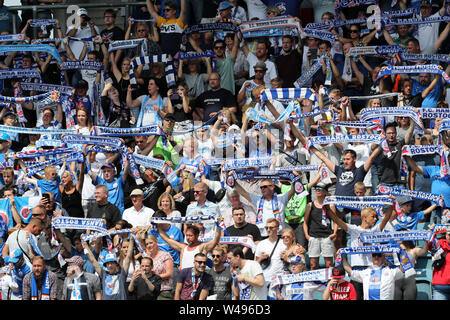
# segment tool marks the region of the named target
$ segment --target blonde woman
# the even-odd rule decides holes
[[[288,266],[290,262],[291,257],[294,256],[300,256],[304,262],[306,258],[305,255],[306,251],[304,247],[297,243],[296,242],[295,234],[293,229],[289,227],[285,228],[281,231],[281,238],[286,246],[287,248],[286,250],[282,252],[280,256],[286,266]]]
[[[158,209],[162,210],[166,215],[168,218],[173,217],[181,217],[181,212],[177,210],[176,209],[174,198],[170,193],[166,192],[163,192],[158,199],[157,203]],[[181,230],[181,225],[182,224],[178,223],[174,225]]]

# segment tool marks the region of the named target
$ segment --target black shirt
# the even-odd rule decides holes
[[[336,190],[335,194],[341,196],[354,196],[354,185],[358,182],[363,181],[367,173],[364,168],[364,165],[360,166],[360,167],[349,170],[344,168],[346,167],[342,166],[335,166],[335,170],[334,174],[336,175],[337,179]]]
[[[153,274],[148,278],[151,282],[155,287],[156,288],[152,291],[151,292],[145,280],[141,277],[139,277],[135,280],[134,285],[133,296],[136,297],[136,300],[156,300],[156,299],[160,292],[161,284],[162,280],[161,277],[155,274]]]
[[[384,153],[380,163],[380,170],[381,174],[380,179],[380,183],[391,184],[406,184],[406,177],[400,176],[400,165],[401,159],[402,149],[405,144],[405,140],[403,139],[392,145],[389,144],[389,148],[392,156],[388,158]]]
[[[105,29],[100,32],[102,39],[105,43],[107,48],[109,46],[109,42],[111,41],[124,40],[124,31],[120,28],[116,26],[111,29],[112,30]]]
[[[116,206],[109,202],[108,203],[104,205],[100,205],[96,202],[88,211],[87,216],[87,218],[98,218],[105,219],[106,221],[106,228],[109,229],[113,228],[120,219],[121,219],[121,215],[120,211]]]
[[[247,223],[244,227],[240,228],[237,228],[233,225],[227,228],[226,231],[229,232],[230,236],[246,236],[250,235],[254,238],[253,239],[254,242],[261,241],[262,239],[260,231],[256,225],[249,223]],[[245,259],[253,260],[254,259],[254,255],[250,249],[249,249],[245,255]],[[230,245],[229,247],[229,251],[238,246],[239,245]]]
[[[204,109],[204,113],[203,120],[204,122],[208,121],[211,117],[210,118],[210,113],[219,112],[224,108],[228,108],[236,106],[236,101],[234,95],[227,89],[222,88],[216,91],[210,90],[206,91],[199,95],[195,101],[195,108]]]

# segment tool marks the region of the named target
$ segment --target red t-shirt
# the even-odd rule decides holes
[[[444,266],[439,270],[437,270],[433,269],[433,273],[432,282],[433,285],[449,285],[450,283],[450,254],[447,254]],[[450,250],[450,246],[446,239],[438,239],[439,243],[444,252],[449,252]],[[429,245],[429,250],[431,246],[431,242]]]
[[[330,296],[331,300],[356,300],[357,296],[357,295],[356,291],[354,287],[350,282],[346,281],[342,282],[343,283],[338,284],[336,288],[332,287],[330,287]]]

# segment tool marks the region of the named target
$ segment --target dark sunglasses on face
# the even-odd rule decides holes
[[[221,255],[212,255],[213,258],[221,258]]]
[[[201,265],[204,264],[202,265],[206,265],[206,261],[194,261],[197,263]]]

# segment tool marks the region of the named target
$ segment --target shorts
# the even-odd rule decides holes
[[[334,246],[334,242],[329,238],[318,238],[310,237],[310,239],[308,245],[308,253],[310,258],[317,258],[320,256],[326,257],[326,258],[335,256],[334,255],[335,248]]]

